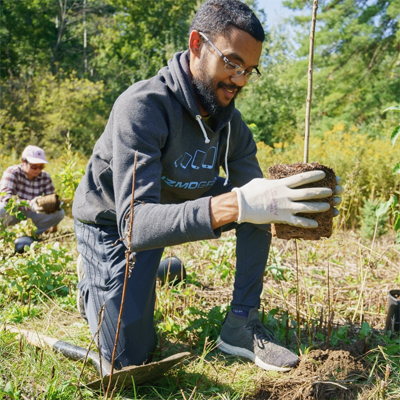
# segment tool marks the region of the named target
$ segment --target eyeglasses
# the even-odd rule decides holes
[[[31,169],[34,170],[42,170],[46,167],[45,166],[44,164],[34,164],[28,163]]]
[[[204,38],[204,40],[212,46],[225,63],[224,68],[231,76],[238,77],[243,75],[244,79],[248,82],[253,82],[260,78],[261,74],[256,66],[254,71],[248,71],[242,66],[229,60],[207,37],[206,35],[201,32],[198,33]]]

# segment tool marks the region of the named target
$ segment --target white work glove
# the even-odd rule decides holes
[[[298,213],[315,213],[327,211],[330,207],[329,203],[321,202],[306,202],[305,200],[326,198],[332,195],[332,190],[328,188],[309,188],[293,189],[293,188],[323,179],[326,174],[322,171],[310,171],[281,179],[271,180],[260,178],[254,179],[242,187],[232,189],[237,193],[239,209],[238,223],[248,222],[256,224],[276,223],[280,223],[307,228],[316,228],[319,224],[315,221],[307,218],[295,216]]]
[[[37,199],[41,197],[39,196],[40,197],[36,197],[33,199],[28,201],[29,204],[32,211],[38,214],[46,214],[46,213],[43,208],[44,207],[40,207],[37,203]]]
[[[339,195],[343,193],[343,187],[340,185],[341,183],[342,182],[340,177],[338,176],[336,176],[336,184],[334,192],[334,206],[340,205],[342,201],[341,197],[337,195]],[[334,208],[333,218],[339,215],[339,210],[336,208]]]

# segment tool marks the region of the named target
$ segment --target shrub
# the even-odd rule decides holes
[[[352,127],[349,131],[345,130],[343,124],[337,124],[331,131],[327,131],[322,137],[313,137],[310,142],[310,162],[317,161],[334,169],[337,175],[341,176],[345,190],[341,207],[346,212],[347,227],[356,228],[358,224],[358,217],[365,198],[384,198],[392,194],[399,189],[400,174],[393,175],[392,170],[398,159],[398,152],[392,148],[388,148],[386,139],[372,138],[358,132],[356,127]],[[303,161],[304,138],[298,134],[291,143],[276,143],[273,148],[261,142],[257,143],[258,149],[258,158],[262,169],[266,177],[269,167],[275,164],[289,164]]]
[[[375,227],[377,226],[376,237],[379,237],[388,232],[386,225],[388,220],[388,216],[386,214],[381,216],[381,217],[377,219],[376,212],[380,204],[379,200],[366,200],[360,210],[362,215],[358,216],[361,223],[360,230],[361,236],[365,239],[372,239],[375,231]]]

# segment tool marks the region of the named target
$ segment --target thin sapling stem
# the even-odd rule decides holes
[[[126,251],[126,264],[125,273],[121,303],[118,320],[117,326],[114,346],[112,356],[111,365],[111,369],[109,377],[109,381],[105,397],[105,399],[108,399],[108,395],[111,387],[112,378],[114,370],[114,366],[115,358],[119,335],[122,316],[124,305],[125,297],[126,293],[127,281],[130,276],[131,267],[130,258],[131,252],[130,245],[132,238],[134,207],[135,180],[138,153],[136,150],[134,161],[132,177],[132,190],[130,208],[130,218],[128,234],[128,247]],[[133,264],[136,260],[133,257]]]
[[[309,155],[309,147],[310,125],[310,118],[312,98],[312,90],[313,68],[314,44],[315,31],[316,21],[316,17],[318,6],[318,0],[314,0],[313,4],[312,21],[310,35],[309,54],[308,77],[308,84],[306,106],[305,129],[304,157],[304,163],[308,163]]]

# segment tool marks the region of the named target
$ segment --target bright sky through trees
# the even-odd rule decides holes
[[[272,28],[275,24],[283,23],[285,18],[287,18],[300,12],[291,10],[288,8],[283,6],[283,0],[258,0],[258,5],[260,9],[264,9],[266,13],[267,17],[267,22],[268,28]]]

